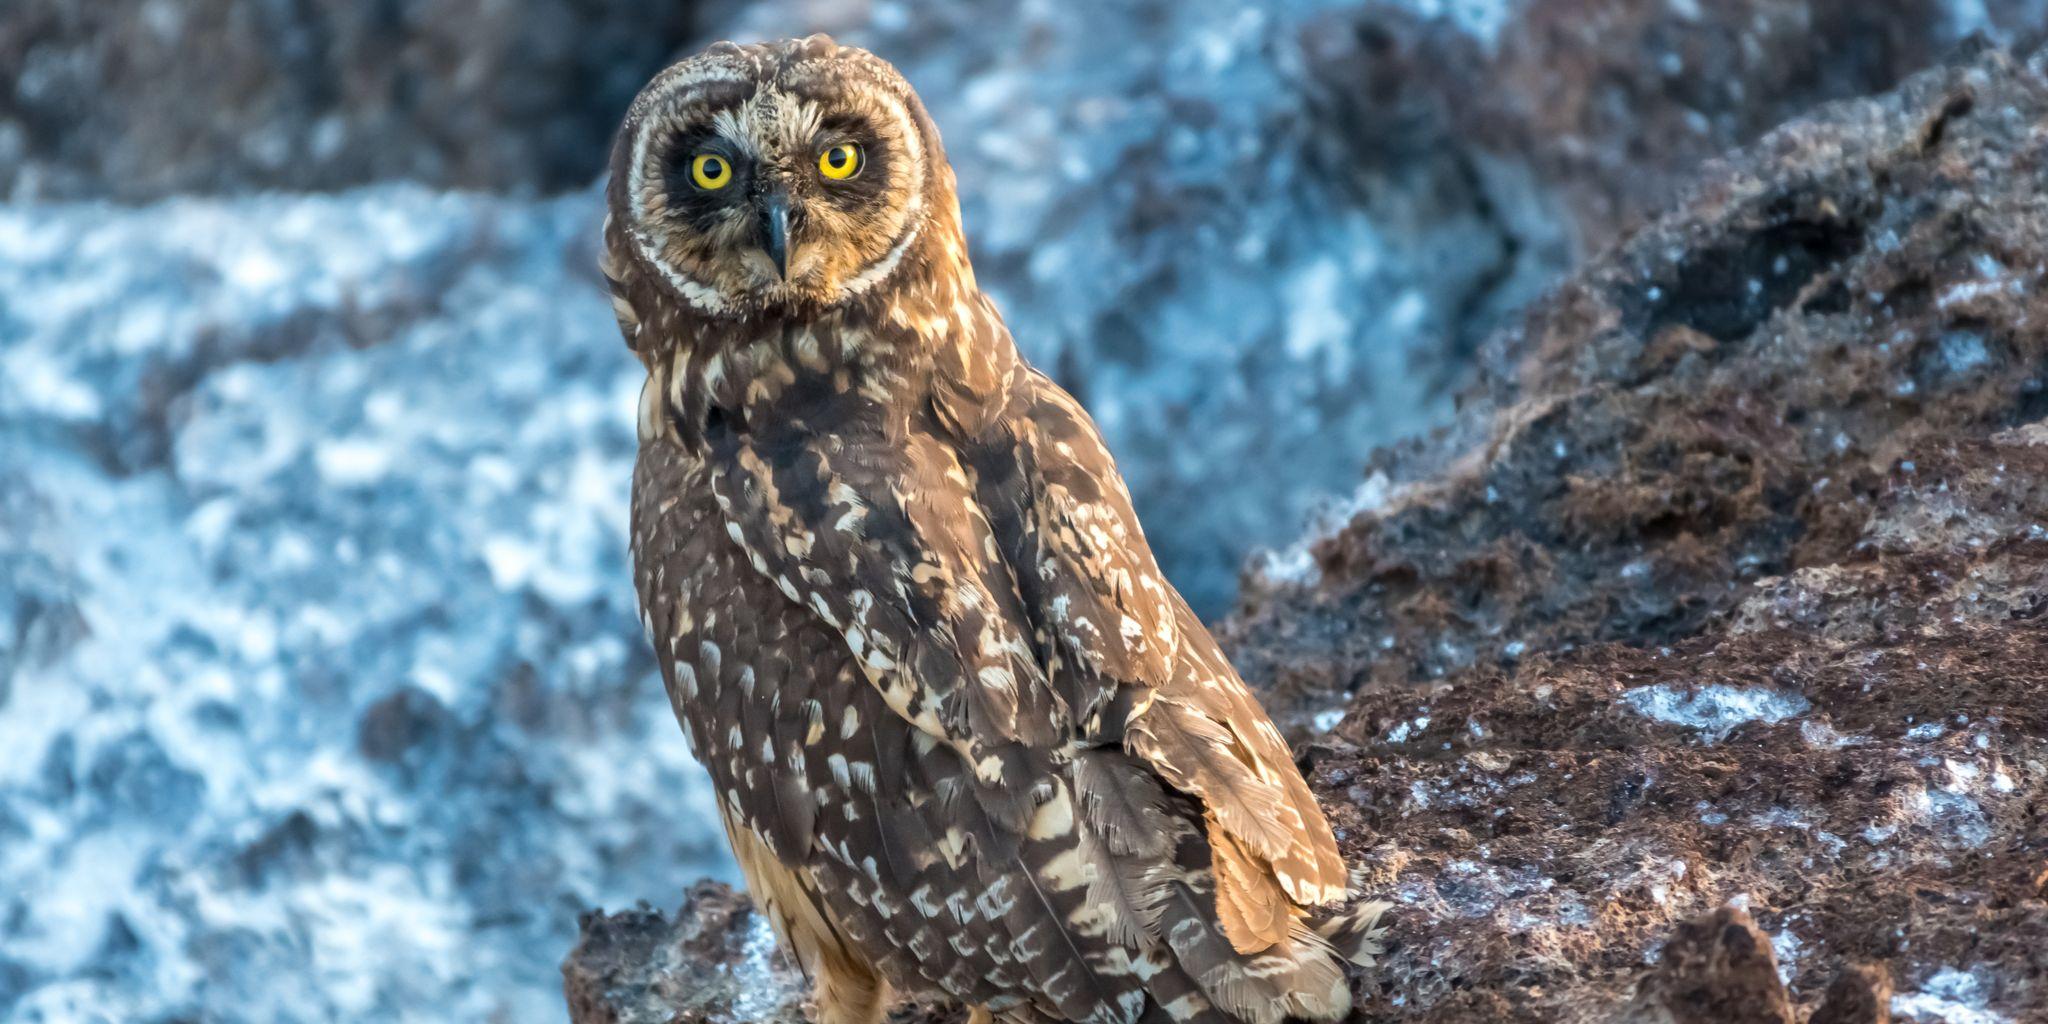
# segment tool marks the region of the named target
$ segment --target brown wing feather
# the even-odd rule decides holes
[[[1207,823],[1211,840],[1219,919],[1234,948],[1243,953],[1254,953],[1267,949],[1286,938],[1291,924],[1299,912],[1271,874],[1228,830],[1221,828],[1212,816]]]
[[[1127,745],[1178,790],[1201,798],[1211,818],[1232,835],[1239,837],[1267,860],[1290,849],[1299,841],[1295,835],[1302,827],[1300,816],[1284,804],[1282,789],[1249,770],[1233,753],[1233,739],[1229,729],[1200,712],[1171,698],[1158,697],[1134,720],[1127,730]]]
[[[803,972],[814,980],[816,997],[833,1008],[839,1020],[877,1020],[891,999],[889,986],[828,914],[807,871],[785,864],[758,834],[735,822],[729,813],[720,814],[733,852],[758,910],[764,914],[786,949],[792,950]]]
[[[1126,745],[1181,791],[1203,800],[1220,834],[1240,843],[1248,858],[1219,887],[1277,885],[1298,905],[1315,905],[1343,898],[1347,875],[1328,823],[1293,763],[1287,746],[1201,624],[1165,582],[1149,551],[1119,476],[1092,422],[1074,400],[1033,369],[1019,367],[1013,384],[1025,393],[1026,422],[1018,427],[1029,472],[1037,481],[1040,530],[1058,568],[1044,588],[1055,641],[1068,658],[1108,681],[1146,689],[1125,725]]]
[[[1299,904],[1315,905],[1339,901],[1347,893],[1348,875],[1332,832],[1304,778],[1295,767],[1288,745],[1204,630],[1186,646],[1192,662],[1199,668],[1188,690],[1191,704],[1224,724],[1232,737],[1231,751],[1246,769],[1281,792],[1275,805],[1248,810],[1302,823],[1287,834],[1289,841],[1284,849],[1260,846],[1252,835],[1238,837],[1252,845],[1252,851],[1269,861],[1279,882]],[[1191,611],[1182,608],[1183,620],[1196,630],[1201,630]],[[1161,693],[1178,695],[1183,691],[1169,687]],[[1204,677],[1214,685],[1201,685]]]

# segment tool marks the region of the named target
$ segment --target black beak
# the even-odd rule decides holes
[[[767,193],[759,203],[762,231],[763,245],[780,278],[787,279],[788,213],[789,204],[787,195],[780,191]]]

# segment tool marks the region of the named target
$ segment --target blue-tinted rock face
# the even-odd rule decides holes
[[[0,835],[0,1019],[152,1019],[180,1014],[239,1020],[380,1019],[408,1007],[437,1019],[550,1019],[560,1013],[552,966],[581,906],[664,893],[724,862],[706,793],[678,738],[639,637],[622,542],[636,380],[589,266],[596,200],[586,193],[542,203],[447,197],[402,187],[332,197],[173,202],[134,210],[89,206],[0,212],[0,295],[7,296],[7,344],[0,352],[0,623],[8,640],[0,685]]]
[[[449,185],[559,186],[591,138],[587,97],[676,26],[605,14],[569,28],[554,1],[507,35],[439,24],[474,5],[421,6],[414,21],[361,27],[371,4],[236,5],[263,17],[218,28],[157,3],[132,16],[40,0],[0,11],[0,162],[12,194],[158,196],[181,187],[324,187],[401,174],[428,185],[0,209],[0,1020],[559,1020],[556,963],[584,906],[668,903],[689,878],[726,873],[723,841],[644,654],[625,567],[625,503],[637,380],[594,272],[599,199],[588,187],[547,200],[439,193]],[[1628,149],[1638,111],[1590,102],[1542,120],[1480,98],[1542,96],[1531,68],[1608,82],[1551,53],[1600,42],[1517,28],[1581,0],[1083,4],[815,4],[781,0],[732,15],[700,10],[707,35],[762,36],[825,28],[900,62],[948,135],[980,271],[1030,355],[1077,392],[1101,420],[1170,573],[1206,613],[1226,607],[1244,553],[1291,539],[1323,496],[1350,492],[1371,446],[1441,421],[1478,335],[1565,262],[1582,203],[1553,201],[1556,178],[1599,189],[1662,155]],[[124,77],[169,53],[271,103],[225,103]],[[1607,61],[1637,61],[1648,40],[1717,6],[1674,3],[1629,22]],[[1743,17],[1775,27],[1756,64],[1779,70],[1811,35],[1795,17]],[[1665,128],[1693,123],[1683,89],[1633,93]],[[1874,88],[1918,52],[1843,46],[1891,56],[1828,89]],[[1966,379],[1987,349],[1959,334],[1938,360],[1948,378]],[[350,70],[393,53],[391,33],[417,43],[366,79]],[[134,98],[104,118],[64,97]],[[1589,160],[1531,160],[1532,139]],[[1735,130],[1702,116],[1706,152]],[[473,54],[434,40],[479,37]]]

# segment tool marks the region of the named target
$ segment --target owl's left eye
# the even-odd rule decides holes
[[[820,154],[818,164],[820,173],[828,179],[841,180],[853,177],[861,168],[863,161],[863,151],[857,143],[843,142],[827,148]]]
[[[691,160],[691,175],[694,182],[699,188],[706,190],[717,190],[723,188],[732,181],[732,166],[726,159],[715,154],[698,154]]]

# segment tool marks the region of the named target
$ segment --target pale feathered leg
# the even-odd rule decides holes
[[[813,980],[813,998],[816,1008],[818,1024],[878,1024],[886,1015],[891,995],[890,986],[870,970],[851,969],[843,963],[836,965],[824,966]]]
[[[878,1024],[884,1018],[892,995],[890,988],[867,960],[852,948],[824,910],[815,893],[807,871],[793,870],[775,857],[759,836],[732,821],[725,815],[726,830],[751,896],[810,982],[817,1024]]]

